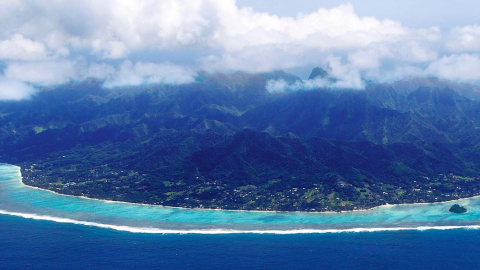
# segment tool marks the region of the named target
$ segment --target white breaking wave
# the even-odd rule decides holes
[[[30,219],[47,221],[51,221],[59,223],[67,223],[109,229],[134,233],[157,234],[206,234],[210,235],[217,234],[277,234],[281,235],[298,234],[314,234],[337,233],[352,233],[371,232],[394,231],[410,231],[415,230],[419,231],[432,230],[472,229],[480,229],[480,225],[448,226],[440,226],[396,227],[359,228],[341,229],[301,229],[279,230],[246,230],[224,229],[198,229],[186,230],[176,229],[178,230],[147,227],[136,227],[119,225],[96,223],[98,222],[82,221],[66,218],[56,217],[26,213],[11,212],[2,210],[0,210],[0,214],[20,217]]]

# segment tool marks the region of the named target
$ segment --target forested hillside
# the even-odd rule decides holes
[[[292,84],[301,79],[289,74],[280,71],[266,74],[201,74],[195,83],[183,85],[154,85],[132,88],[104,89],[101,83],[94,80],[43,90],[29,100],[0,103],[0,161],[21,165],[25,183],[62,193],[107,199],[174,206],[241,209],[321,211],[362,209],[388,203],[434,202],[480,194],[480,87],[432,79],[411,78],[390,84],[368,84],[366,90],[328,89],[270,92],[265,87],[268,80],[283,80]],[[315,69],[310,77],[332,80],[324,70]]]

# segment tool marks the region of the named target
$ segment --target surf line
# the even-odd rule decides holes
[[[99,223],[95,222],[75,220],[73,219],[56,217],[26,213],[12,212],[0,210],[0,214],[19,217],[29,219],[45,221],[51,221],[59,223],[64,223],[96,227],[101,228],[134,233],[155,234],[206,234],[210,235],[217,234],[277,234],[281,235],[300,234],[316,234],[339,233],[352,233],[373,232],[396,231],[415,231],[438,230],[467,229],[480,229],[480,225],[450,226],[440,226],[396,227],[359,228],[341,229],[303,229],[281,230],[246,230],[224,229],[205,229],[179,230],[145,227],[137,227]]]

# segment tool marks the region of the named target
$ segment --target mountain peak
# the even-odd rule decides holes
[[[318,67],[315,67],[312,71],[308,79],[311,80],[318,78],[318,77],[322,79],[327,78],[329,75],[327,71],[322,68]]]

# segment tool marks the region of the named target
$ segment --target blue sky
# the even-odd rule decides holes
[[[354,0],[350,1],[262,0],[69,0],[13,0],[0,2],[0,99],[19,100],[30,96],[44,86],[54,86],[90,78],[101,80],[107,88],[153,84],[179,84],[193,82],[197,71],[218,72],[265,72],[282,69],[305,78],[314,66],[325,67],[338,81],[332,86],[324,83],[286,86],[280,82],[272,82],[275,86],[296,88],[321,86],[363,89],[363,78],[384,82],[389,82],[411,76],[432,76],[454,81],[479,84],[480,80],[480,12],[475,1],[432,1]]]
[[[239,7],[251,7],[260,12],[267,12],[283,16],[295,16],[299,13],[308,13],[321,8],[332,8],[345,3],[352,3],[355,7],[356,13],[361,16],[373,16],[380,19],[389,19],[396,20],[409,27],[423,27],[436,26],[447,29],[456,26],[479,23],[480,13],[479,5],[478,1],[472,0],[460,0],[456,1],[446,0],[439,0],[435,1],[427,0],[386,0],[382,1],[376,0],[353,0],[349,1],[335,0],[322,0],[318,1],[310,0],[298,0],[294,1],[288,0],[236,0]]]

